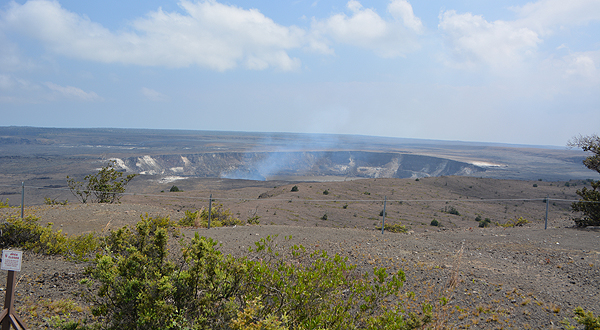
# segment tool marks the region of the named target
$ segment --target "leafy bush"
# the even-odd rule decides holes
[[[84,177],[84,182],[77,181],[67,176],[67,184],[73,195],[77,197],[83,204],[88,201],[100,203],[112,203],[119,202],[121,196],[125,191],[125,186],[138,174],[130,174],[123,178],[123,173],[115,169],[116,161],[110,160],[107,165],[103,167],[95,174],[91,174]]]
[[[173,185],[170,189],[169,191],[172,192],[180,192],[183,190],[180,190],[177,186]]]
[[[576,192],[580,197],[580,201],[571,204],[571,208],[573,212],[579,212],[583,213],[583,217],[573,219],[577,227],[596,226],[600,226],[600,181],[591,181],[592,190],[585,187]]]
[[[385,223],[384,226],[384,230],[387,231],[395,233],[403,233],[407,232],[406,227],[405,225],[401,225],[401,223]],[[377,229],[380,230],[382,230],[381,229],[380,225]]]
[[[439,220],[433,219],[430,224],[432,226],[438,226],[441,224],[437,221]]]
[[[575,319],[578,323],[583,325],[585,326],[584,330],[600,330],[600,316],[595,318],[593,312],[588,312],[584,311],[581,307],[577,307],[574,311],[575,315]]]
[[[506,224],[501,224],[499,225],[506,228],[511,227],[519,227],[529,223],[529,221],[521,217],[519,217],[519,218],[512,221],[510,220],[505,223]]]
[[[319,219],[324,220],[328,220],[328,216],[329,215],[325,214]]]
[[[445,207],[443,211],[444,212],[446,213],[455,215],[460,216],[460,214],[458,210],[453,206],[449,206],[451,207]]]
[[[478,227],[483,228],[489,227],[489,226],[491,222],[492,221],[488,218],[483,219],[485,220],[480,221]]]
[[[52,223],[42,226],[38,224],[39,218],[30,215],[24,218],[16,217],[9,217],[6,222],[0,225],[0,248],[4,249],[17,247],[31,250],[38,253],[53,255],[62,255],[71,260],[86,260],[87,256],[96,251],[100,245],[100,239],[93,233],[70,236],[63,234],[61,230],[54,232],[52,228]]]
[[[295,185],[291,188],[291,192],[298,192],[299,190],[298,186],[296,185]]]
[[[224,209],[222,204],[216,204],[211,207],[211,227],[219,227],[226,226],[243,225],[243,222],[234,216],[232,212],[228,209]],[[183,226],[190,226],[206,228],[208,227],[208,209],[204,207],[195,212],[185,211],[185,216],[178,221],[178,225]]]
[[[323,191],[323,195],[328,195],[329,193],[329,192],[327,189]]]
[[[44,199],[44,204],[47,205],[66,205],[68,204],[68,200],[66,200],[62,202],[55,200],[57,199],[53,199],[46,197]]]
[[[236,259],[215,249],[217,242],[198,234],[187,244],[182,243],[181,258],[173,261],[167,259],[168,227],[154,225],[153,219],[143,218],[134,229],[121,229],[96,259],[96,266],[89,270],[92,281],[87,281],[91,290],[93,280],[99,284],[93,314],[102,318],[108,329],[286,329],[388,329],[392,324],[394,329],[418,329],[432,321],[431,305],[422,305],[422,314],[407,313],[398,298],[405,280],[402,270],[390,275],[384,268],[374,268],[372,272],[361,276],[347,260],[338,255],[331,257],[324,251],[309,253],[301,246],[293,246],[285,256],[278,254],[271,236],[259,241],[251,251],[253,257]]]
[[[7,198],[5,203],[3,203],[0,199],[0,208],[10,208],[9,201],[9,199]]]
[[[252,225],[256,225],[260,224],[260,220],[258,220],[262,217],[256,215],[252,217],[250,217],[247,219],[247,223]]]

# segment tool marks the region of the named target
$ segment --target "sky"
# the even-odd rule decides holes
[[[499,0],[358,1],[318,0],[271,1],[117,0],[92,1],[70,0],[0,1],[0,126],[77,127],[100,127],[348,134],[442,140],[564,146],[573,136],[600,133],[600,0],[545,0],[533,1]]]

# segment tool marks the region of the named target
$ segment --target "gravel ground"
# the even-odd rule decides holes
[[[337,253],[346,257],[362,271],[367,272],[375,266],[403,270],[407,273],[406,291],[413,291],[423,300],[437,301],[440,295],[451,297],[449,307],[439,316],[449,320],[452,328],[466,328],[483,329],[561,328],[560,320],[573,317],[572,310],[578,306],[600,315],[600,232],[598,228],[579,229],[571,228],[571,223],[565,221],[545,230],[541,222],[513,228],[480,228],[432,229],[416,233],[399,234],[360,229],[261,225],[205,229],[183,228],[182,232],[188,239],[196,232],[219,241],[223,252],[238,256],[244,256],[253,243],[268,236],[274,237],[280,250],[285,251],[290,245],[301,244],[309,250],[325,250],[331,255]],[[87,312],[90,305],[80,294],[82,288],[78,283],[89,264],[70,262],[61,257],[52,257],[25,252],[22,270],[18,275],[16,309],[31,329],[42,328],[49,323],[49,316],[67,312],[73,317],[78,317]],[[172,211],[162,208],[151,208],[147,205],[121,204],[117,205],[80,205],[57,207],[39,207],[29,211],[71,234],[92,231],[100,232],[136,222],[141,214],[176,216]],[[71,298],[76,304],[60,308],[53,303]],[[458,284],[453,290],[447,291],[452,278],[458,279]],[[0,285],[6,284],[6,271],[0,272]]]

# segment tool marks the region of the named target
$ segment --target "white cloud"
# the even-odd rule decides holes
[[[396,20],[388,21],[384,20],[374,9],[364,7],[357,0],[351,0],[346,4],[351,16],[341,13],[335,14],[324,20],[313,19],[312,26],[312,34],[319,42],[315,44],[322,49],[328,49],[326,45],[336,42],[373,50],[381,57],[393,57],[402,56],[418,47],[413,34],[422,32],[422,24],[419,18],[415,17],[410,4],[404,0],[394,0],[389,3],[388,10]]]
[[[147,99],[151,101],[156,102],[168,101],[170,98],[166,95],[155,90],[149,88],[143,87],[141,90],[142,95],[144,95]]]
[[[59,95],[66,98],[83,101],[101,101],[104,99],[99,96],[94,92],[86,92],[78,88],[71,86],[62,86],[49,82],[44,83],[50,90]]]
[[[452,55],[451,65],[467,67],[483,64],[488,65],[497,72],[503,72],[512,68],[518,70],[529,59],[537,59],[548,55],[540,54],[538,47],[554,34],[558,30],[562,30],[600,20],[600,2],[596,0],[542,0],[517,7],[510,7],[518,16],[513,20],[505,20],[487,21],[484,17],[470,13],[458,14],[453,9],[441,13],[438,27]]]
[[[22,5],[12,2],[2,16],[2,26],[43,42],[46,47],[53,52],[71,57],[108,63],[120,63],[153,66],[184,67],[195,65],[221,71],[231,69],[241,64],[249,69],[261,69],[272,67],[282,70],[293,70],[299,67],[299,60],[289,56],[286,51],[303,46],[305,31],[295,27],[283,27],[254,9],[247,10],[209,0],[196,3],[182,0],[179,4],[186,14],[164,12],[160,9],[132,22],[130,31],[112,32],[87,18],[63,9],[57,1],[31,0]]]
[[[535,2],[530,2],[523,6],[510,7],[521,17],[517,23],[521,25],[525,25],[535,30],[543,36],[550,35],[557,28],[563,28],[567,26],[572,26],[588,24],[591,21],[596,21],[600,20],[600,1],[596,0],[542,0]]]
[[[409,2],[405,0],[392,0],[388,6],[388,11],[396,18],[401,18],[403,21],[405,26],[410,29],[420,34],[423,30],[423,26],[420,19],[414,15],[413,9]]]
[[[439,28],[443,34],[454,60],[460,65],[470,66],[485,63],[498,70],[504,70],[519,64],[528,57],[532,56],[538,45],[542,42],[537,33],[527,28],[517,26],[511,22],[501,21],[488,22],[481,16],[469,13],[463,14],[457,14],[453,9],[440,14]]]

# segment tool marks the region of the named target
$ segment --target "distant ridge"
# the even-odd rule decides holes
[[[88,173],[104,161],[114,158],[127,163],[127,170],[148,174],[150,170],[131,162],[148,157],[166,164],[160,169],[151,173],[177,174],[201,177],[241,177],[263,179],[273,175],[310,176],[331,175],[365,177],[416,177],[446,175],[464,175],[504,179],[536,180],[541,179],[550,181],[593,178],[599,176],[584,167],[581,162],[587,154],[577,150],[570,150],[564,147],[523,145],[483,142],[448,141],[354,135],[208,131],[161,129],[91,128],[59,128],[0,126],[0,170],[7,174],[52,172],[61,173]],[[186,166],[169,166],[174,159],[181,159],[182,155],[205,162],[191,162]],[[265,171],[262,162],[275,159],[283,171]],[[362,164],[352,164],[350,154],[361,160]],[[408,158],[420,160],[405,168]],[[366,155],[379,161],[365,160]],[[80,165],[74,167],[68,165],[76,162]],[[339,157],[344,152],[349,156]],[[210,158],[219,158],[211,163]]]

